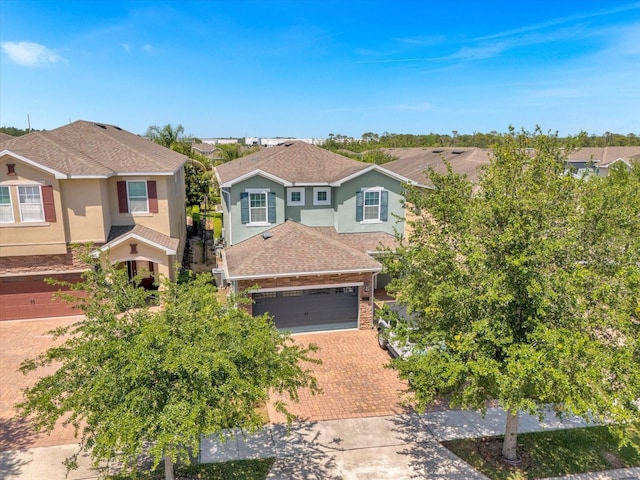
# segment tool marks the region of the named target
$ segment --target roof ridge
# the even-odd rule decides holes
[[[98,127],[97,132],[101,136],[106,138],[110,141],[116,141],[121,147],[126,149],[130,154],[132,153],[143,158],[157,167],[162,165],[158,162],[156,160],[154,156],[150,156],[141,153],[125,143],[116,139],[107,133],[106,128],[100,128],[103,127],[110,127],[116,129],[121,132],[127,133],[137,138],[138,136],[119,127],[111,124],[95,122],[83,120],[78,120],[68,125],[72,125],[76,123],[85,125],[89,127],[94,126]],[[94,160],[96,164],[101,166],[114,173],[121,173],[116,171],[111,167],[104,164],[96,160]],[[61,129],[65,127],[58,127]],[[147,139],[147,141],[152,141]]]

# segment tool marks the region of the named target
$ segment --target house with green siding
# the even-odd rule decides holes
[[[372,322],[374,289],[382,286],[380,263],[374,258],[382,249],[395,247],[395,233],[404,231],[403,187],[409,179],[382,166],[359,162],[303,142],[287,142],[219,166],[215,170],[222,198],[224,248],[222,252],[225,278],[233,290],[242,291],[252,288],[253,314],[269,313],[279,328],[296,332],[351,328],[369,328]]]

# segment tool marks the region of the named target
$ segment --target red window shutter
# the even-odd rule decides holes
[[[51,223],[56,222],[56,215],[53,194],[53,186],[45,185],[41,187],[44,212],[45,221]]]
[[[158,203],[157,194],[156,181],[147,181],[147,189],[149,208],[150,213],[158,213]]]
[[[117,184],[118,199],[119,205],[119,213],[128,213],[128,206],[127,187],[125,181],[118,181]]]

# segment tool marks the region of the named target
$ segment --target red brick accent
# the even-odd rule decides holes
[[[363,272],[361,273],[353,273],[333,275],[314,275],[294,277],[282,277],[263,279],[238,281],[238,290],[242,291],[257,287],[262,289],[271,288],[277,288],[286,289],[299,286],[318,286],[336,284],[352,284],[361,283],[369,286],[369,291],[365,291],[364,287],[359,287],[360,299],[360,303],[359,307],[360,313],[359,328],[363,330],[372,329],[373,313],[373,274],[369,272]]]

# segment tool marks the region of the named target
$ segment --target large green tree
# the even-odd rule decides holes
[[[288,394],[292,400],[297,399],[297,388],[308,387],[316,391],[316,382],[303,362],[311,361],[315,347],[303,348],[278,331],[267,316],[253,317],[231,303],[221,304],[208,274],[180,284],[165,281],[159,292],[161,308],[148,308],[147,292],[128,280],[125,271],[112,266],[103,258],[87,258],[90,268],[84,275],[84,281],[72,287],[86,294],[76,299],[86,316],[79,322],[53,332],[65,339],[61,345],[22,363],[21,370],[26,373],[54,364],[59,367],[55,373],[45,376],[24,391],[24,401],[18,405],[21,414],[32,419],[37,430],[51,430],[59,419],[64,418],[80,430],[82,448],[90,453],[95,461],[115,460],[123,462],[126,468],[134,468],[140,455],[146,452],[154,458],[154,468],[163,460],[167,479],[173,478],[173,465],[176,460],[189,461],[189,452],[197,452],[201,436],[219,434],[225,429],[238,428],[253,432],[265,423],[259,408],[267,401],[269,389]],[[286,413],[286,404],[278,403],[275,408]]]
[[[607,418],[623,422],[638,420],[636,399],[640,398],[640,357],[638,353],[640,327],[640,167],[617,169],[610,177],[578,179],[564,173],[564,153],[554,136],[511,131],[495,146],[493,158],[476,185],[451,171],[444,175],[428,171],[434,190],[408,187],[407,204],[410,231],[401,248],[385,261],[394,278],[391,288],[416,316],[417,328],[408,334],[418,345],[414,356],[393,362],[403,378],[410,379],[419,407],[424,407],[441,395],[448,395],[453,406],[485,410],[487,402],[496,401],[507,411],[503,456],[511,461],[516,458],[518,412],[541,413],[550,404],[559,412],[588,416],[596,420]]]

